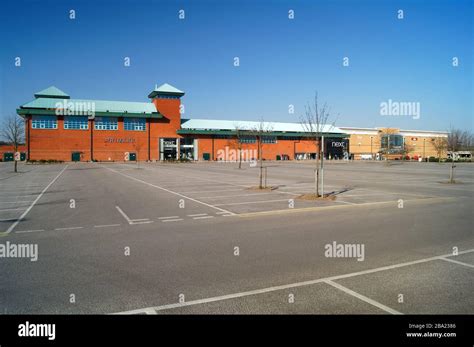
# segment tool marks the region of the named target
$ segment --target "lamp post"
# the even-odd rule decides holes
[[[423,138],[423,158],[425,161],[425,150],[426,142],[426,138]]]
[[[373,136],[370,136],[371,143],[370,147],[371,145],[371,159],[373,159]]]

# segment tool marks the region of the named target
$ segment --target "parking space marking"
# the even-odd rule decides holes
[[[106,169],[133,180],[153,187],[167,192],[184,198],[209,207],[215,209],[233,214],[232,212],[220,208],[192,198],[177,192],[175,192],[170,190],[153,184],[142,180],[132,176],[122,173],[112,169],[104,167]]]
[[[245,191],[245,189],[231,189],[227,190],[214,190],[196,191],[185,191],[180,193],[182,193],[189,194],[196,193],[200,193],[217,192],[226,192],[241,191]]]
[[[147,218],[137,219],[130,219],[125,213],[119,206],[115,206],[118,211],[126,220],[130,225],[139,224],[146,224],[153,223],[153,221],[151,221]]]
[[[391,314],[402,314],[402,313],[391,308],[365,296],[350,289],[337,283],[330,280],[325,280],[323,282],[348,294],[355,297],[376,307]]]
[[[357,203],[354,203],[338,199],[334,201],[334,202],[338,203],[342,203],[352,205],[357,205]]]
[[[211,196],[197,197],[200,199],[211,199],[226,198],[243,197],[247,196],[264,195],[273,194],[277,192],[272,192],[270,193],[260,193],[248,194],[230,195]]]
[[[160,220],[169,219],[175,219],[180,217],[178,216],[170,216],[166,217],[161,217],[157,218]]]
[[[297,213],[319,211],[324,210],[335,209],[356,208],[360,208],[370,206],[388,206],[392,205],[397,206],[398,201],[397,203],[396,199],[391,201],[367,202],[363,203],[358,203],[354,204],[321,206],[317,206],[298,208],[291,208],[279,210],[270,210],[266,211],[250,212],[237,214],[237,216],[242,218],[255,217],[278,214],[278,215],[286,213]],[[445,197],[443,198],[434,198],[414,199],[406,200],[403,202],[415,203],[419,202],[426,203],[436,203],[446,201],[453,201],[457,198],[449,197]]]
[[[30,203],[34,201],[30,200],[28,201],[0,201],[0,204],[9,204],[24,203]]]
[[[186,216],[192,217],[205,216],[208,214],[206,213],[202,213],[198,214],[192,214]]]
[[[180,218],[176,218],[178,219],[167,219],[161,221],[163,222],[170,222],[181,221],[184,219]]]
[[[276,202],[280,202],[284,201],[288,202],[288,199],[278,199],[276,200],[255,201],[245,202],[233,203],[217,204],[214,206],[228,206],[235,205],[252,204],[263,203]]]
[[[116,227],[122,225],[120,224],[110,224],[106,225],[94,225],[94,228],[101,228],[112,227]]]
[[[214,218],[214,216],[202,216],[200,217],[194,217],[193,219],[197,220],[204,219]]]
[[[15,231],[15,233],[28,233],[41,232],[45,230],[43,229],[38,229],[36,230],[27,230],[19,231]]]
[[[41,198],[44,194],[55,181],[61,176],[63,172],[67,169],[68,165],[66,165],[58,174],[41,192],[27,209],[23,213],[4,233],[4,234],[8,234],[12,232],[14,229],[19,223],[29,212],[33,207]]]
[[[327,283],[327,281],[334,281],[340,279],[352,277],[389,270],[428,262],[454,256],[451,254],[445,254],[443,255],[430,257],[408,262],[400,263],[392,265],[365,270],[346,274],[333,276],[312,280],[299,282],[288,284],[241,292],[225,295],[194,300],[182,303],[176,303],[150,307],[115,313],[118,314],[133,314],[154,311],[160,311],[189,306],[191,306],[220,301],[239,298],[282,290],[322,283]],[[474,252],[474,248],[458,252],[459,255]]]
[[[457,264],[472,268],[474,268],[474,265],[458,261],[453,259],[447,258],[441,258],[439,259],[443,260]]]
[[[55,228],[54,230],[58,231],[71,230],[81,229],[85,227],[79,226],[77,227],[69,227]]]
[[[4,209],[0,209],[0,212],[15,211],[20,210],[24,210],[27,208],[25,207],[23,208],[18,208]]]

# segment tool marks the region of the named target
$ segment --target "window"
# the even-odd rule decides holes
[[[163,99],[179,99],[180,97],[181,96],[173,95],[160,95],[156,98]]]
[[[388,151],[390,153],[396,153],[400,152],[403,148],[404,142],[403,137],[402,135],[392,134],[386,134],[381,136],[381,146],[382,150]]]
[[[88,128],[88,118],[83,116],[65,116],[64,119],[64,129],[75,130],[87,130]]]
[[[218,134],[214,135],[214,138],[217,139],[230,139],[235,138],[231,135],[227,135]]]
[[[275,136],[263,136],[262,139],[262,143],[267,144],[273,144],[277,143],[277,140]]]
[[[124,130],[135,131],[145,131],[146,129],[146,119],[144,118],[124,118]]]
[[[95,120],[95,129],[98,130],[118,130],[118,119],[115,117],[96,117]]]
[[[256,143],[256,137],[254,136],[242,136],[240,139],[240,143],[247,143],[249,144]]]
[[[32,119],[32,128],[35,129],[57,129],[57,117],[55,116],[33,116]]]

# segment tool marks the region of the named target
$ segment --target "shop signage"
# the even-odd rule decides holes
[[[135,143],[135,139],[133,138],[122,138],[108,137],[106,138],[105,139],[105,143]]]

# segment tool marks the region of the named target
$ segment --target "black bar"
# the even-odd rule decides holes
[[[122,345],[138,346],[143,344],[138,341],[150,341],[145,345],[161,345],[166,341],[166,345],[181,344],[186,339],[195,345],[199,342],[219,341],[222,346],[240,342],[251,346],[257,339],[265,341],[265,345],[289,340],[292,346],[304,342],[308,345],[315,346],[339,345],[343,343],[351,346],[372,343],[378,346],[436,345],[441,346],[472,346],[474,342],[473,325],[474,315],[343,315],[264,315],[210,315],[206,316],[192,315],[185,316],[169,315],[36,315],[2,315],[0,319],[0,343],[1,347],[16,346],[36,346],[103,345],[111,346],[115,341]],[[55,340],[49,340],[47,336],[40,337],[18,337],[20,325],[33,324],[55,324]],[[408,336],[407,333],[431,334],[436,333],[455,333],[456,337]]]

